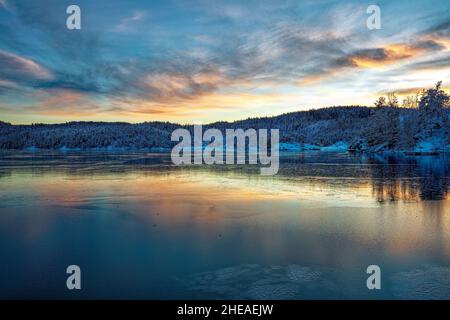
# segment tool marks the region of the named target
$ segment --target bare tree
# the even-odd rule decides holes
[[[375,107],[379,108],[386,107],[387,105],[386,98],[382,96],[380,97],[376,100],[374,104],[375,106]]]
[[[395,107],[395,108],[399,107],[398,99],[395,93],[393,92],[389,93],[388,92],[387,99],[388,97],[387,106],[391,107]]]

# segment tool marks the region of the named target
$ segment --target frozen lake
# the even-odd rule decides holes
[[[209,166],[173,167],[169,155],[148,153],[52,152],[1,152],[0,157],[0,298],[89,298],[212,299],[229,298],[272,299],[349,298],[430,299],[450,298],[450,159],[445,156],[367,156],[319,152],[285,155],[281,158],[279,175],[262,177],[253,166]],[[69,291],[66,287],[66,266],[78,264],[82,271],[82,291]],[[382,290],[366,289],[366,267],[373,264],[381,266]]]

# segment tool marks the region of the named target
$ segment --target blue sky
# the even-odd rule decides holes
[[[372,105],[377,95],[396,91],[401,98],[442,79],[447,90],[450,82],[450,1],[321,1],[220,1],[208,0],[158,1],[0,0],[0,120],[16,123],[59,122],[74,120],[128,121],[135,122],[156,120],[203,123],[219,120],[232,120],[337,105]],[[82,30],[66,29],[66,7],[72,4],[80,5]],[[366,26],[367,6],[377,4],[381,10],[381,30],[369,30]]]

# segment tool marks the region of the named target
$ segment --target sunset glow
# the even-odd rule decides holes
[[[117,1],[78,1],[82,14],[82,30],[68,30],[65,26],[67,1],[45,0],[46,4],[28,1],[0,0],[0,120],[14,123],[57,122],[80,120],[144,122],[158,120],[185,123],[205,123],[224,120],[233,120],[336,105],[372,105],[377,95],[398,91],[400,98],[420,88],[431,87],[440,79],[448,90],[450,70],[449,2],[443,1],[432,6],[426,1],[382,1],[378,3],[382,11],[382,30],[369,30],[366,26],[366,4],[355,1],[288,1],[282,2],[246,1],[204,1],[200,0],[167,2]]]

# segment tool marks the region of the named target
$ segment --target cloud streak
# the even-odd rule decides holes
[[[115,26],[113,30],[117,32],[121,32],[130,31],[133,25],[134,25],[145,18],[147,14],[143,11],[135,11],[131,16],[124,18]]]
[[[49,70],[32,60],[6,51],[0,50],[0,69],[2,70],[0,76],[3,81],[28,83],[37,80],[49,80],[53,78],[53,76]]]

